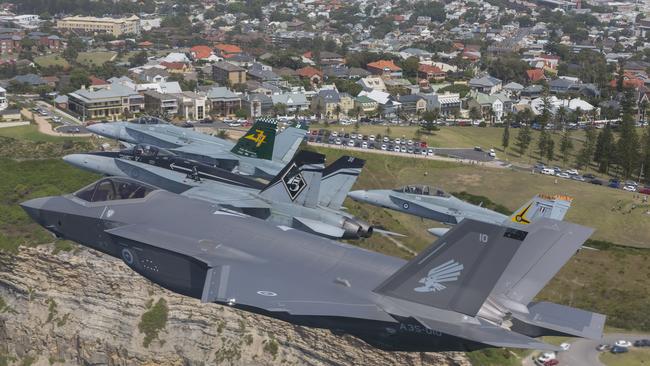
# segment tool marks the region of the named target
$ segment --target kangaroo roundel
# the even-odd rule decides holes
[[[413,289],[418,292],[433,292],[445,290],[446,286],[442,283],[457,281],[463,269],[463,265],[454,260],[449,260],[443,264],[433,268],[428,273],[427,277],[422,278],[418,282],[424,285]]]

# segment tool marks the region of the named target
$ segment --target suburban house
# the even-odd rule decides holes
[[[391,60],[379,60],[367,64],[367,68],[370,73],[384,77],[392,78],[395,77],[402,78],[402,69],[398,66]]]
[[[277,94],[271,96],[272,102],[274,106],[280,104],[286,105],[286,113],[294,113],[302,111],[308,109],[310,104],[306,97],[303,93],[286,93],[284,94]]]
[[[222,85],[227,86],[233,86],[237,84],[242,84],[246,83],[247,74],[246,69],[243,68],[224,61],[220,61],[213,64],[212,69],[212,79],[216,82]]]
[[[68,94],[68,107],[70,111],[80,116],[82,120],[91,119],[117,119],[122,116],[125,112],[136,113],[145,110],[145,102],[144,97],[131,88],[118,84],[111,84],[109,87],[96,90],[91,90],[84,87],[74,92]]]
[[[361,86],[363,90],[368,91],[376,90],[386,92],[387,88],[382,78],[378,76],[370,76],[359,79],[356,83]]]
[[[504,93],[491,94],[481,93],[477,93],[469,100],[468,105],[469,109],[478,108],[481,112],[483,118],[493,123],[500,123],[504,115],[512,110],[512,102],[508,96]]]
[[[179,109],[178,100],[174,94],[165,94],[152,90],[148,90],[143,93],[145,104],[145,112],[149,114],[169,117],[174,116],[178,113]]]
[[[162,68],[156,67],[146,69],[142,70],[139,74],[137,74],[139,80],[146,83],[157,83],[166,82],[170,75],[169,72]]]
[[[459,93],[446,93],[442,94],[427,94],[421,95],[426,99],[427,105],[427,110],[430,111],[437,110],[440,115],[445,116],[455,115],[460,113],[462,101]]]
[[[322,71],[318,69],[311,66],[307,66],[296,70],[297,75],[304,79],[308,79],[312,85],[320,85],[323,79],[323,75]]]
[[[273,102],[270,96],[263,94],[254,93],[246,95],[242,100],[242,107],[246,112],[247,115],[254,118],[259,117],[270,114],[273,107]]]
[[[387,117],[392,117],[396,116],[402,104],[395,100],[393,96],[386,92],[374,90],[369,92],[365,91],[361,91],[358,96],[365,96],[377,102],[380,115]]]
[[[177,98],[178,110],[178,116],[187,120],[203,120],[206,116],[206,107],[207,97],[191,91],[185,91],[174,96]]]
[[[502,88],[502,81],[494,77],[487,75],[471,79],[468,84],[471,90],[483,93],[489,94],[493,94],[499,92]]]
[[[354,99],[355,107],[356,108],[360,108],[361,111],[363,115],[366,115],[371,114],[377,111],[378,103],[374,100],[366,96],[359,96]]]
[[[313,97],[311,103],[311,110],[315,112],[330,118],[334,117],[338,118],[339,114],[344,115],[348,115],[351,110],[355,107],[353,98],[348,93],[340,93],[336,90],[320,90],[318,94]]]
[[[210,109],[210,113],[217,116],[226,117],[234,116],[236,111],[242,108],[242,102],[240,97],[225,87],[213,87],[208,91],[207,96],[208,102]]]
[[[557,78],[559,79],[552,80],[548,83],[549,91],[556,94],[564,94],[568,92],[574,85],[580,83],[574,80],[567,78]]]
[[[419,64],[418,69],[418,78],[422,79],[438,81],[441,81],[445,79],[447,75],[446,72],[442,71],[439,67],[431,65],[425,64]]]
[[[402,111],[411,114],[416,114],[418,115],[426,110],[427,106],[427,101],[423,97],[419,95],[415,95],[411,94],[412,95],[402,95],[397,97],[397,101],[402,104],[401,109]]]

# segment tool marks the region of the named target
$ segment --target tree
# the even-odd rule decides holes
[[[560,151],[562,155],[562,159],[564,166],[566,166],[569,159],[570,154],[574,147],[573,142],[570,136],[570,129],[569,131],[568,129],[564,131],[560,144]]]
[[[620,135],[616,147],[616,160],[622,170],[623,178],[630,178],[638,167],[640,156],[639,151],[640,145],[638,136],[635,128],[633,119],[631,117],[627,118],[624,115],[620,130]]]
[[[334,111],[336,113],[337,117],[337,122],[340,122],[340,115],[342,111],[341,105],[339,104],[337,104]]]
[[[599,164],[598,171],[602,173],[608,173],[610,166],[614,161],[615,155],[615,148],[614,137],[610,126],[606,126],[599,134],[597,138],[596,146],[594,156],[594,160]]]
[[[130,57],[128,60],[130,64],[131,67],[134,67],[141,66],[147,63],[148,59],[148,55],[146,51],[143,50]]]
[[[557,111],[555,117],[555,129],[564,129],[567,127],[565,126],[567,115],[567,111],[565,107],[564,106],[560,106]]]
[[[285,104],[281,103],[276,103],[278,104],[274,104],[272,108],[276,117],[279,115],[285,115],[287,110],[287,106]]]
[[[504,152],[507,156],[507,147],[508,149],[510,138],[509,123],[508,121],[505,125],[502,137],[502,146],[504,150]]]
[[[542,129],[538,142],[538,151],[541,159],[548,158],[549,162],[554,159],[554,142],[551,135],[549,131],[545,129]]]
[[[481,111],[476,107],[474,106],[470,108],[469,115],[470,119],[474,120],[478,120],[482,118],[482,116]]]
[[[650,183],[650,126],[645,128],[645,132],[643,136],[642,157],[642,168],[641,172],[646,183]]]
[[[577,164],[579,168],[585,167],[589,165],[593,158],[595,151],[596,147],[597,131],[593,128],[588,128],[585,132],[585,141],[582,148],[578,154],[577,159]]]
[[[529,146],[532,141],[532,134],[529,126],[522,126],[519,130],[515,143],[519,151],[519,154],[523,156],[526,152]]]

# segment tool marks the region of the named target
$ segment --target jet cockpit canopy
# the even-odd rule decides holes
[[[136,199],[143,198],[153,191],[157,188],[135,180],[123,177],[108,177],[95,182],[72,194],[78,198],[88,202],[99,202],[119,200]]]
[[[437,188],[433,188],[429,186],[425,185],[407,185],[393,190],[397,192],[412,194],[432,196],[445,197],[451,196],[441,189]]]

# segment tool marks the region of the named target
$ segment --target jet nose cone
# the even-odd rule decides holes
[[[45,205],[49,199],[49,197],[41,197],[43,198],[38,198],[26,201],[20,204],[23,209],[35,222],[41,223],[41,213]]]
[[[367,191],[363,190],[355,190],[357,191],[352,191],[348,193],[348,196],[352,199],[356,201],[363,201],[367,199],[368,198]]]
[[[87,164],[87,160],[85,158],[83,154],[70,154],[68,155],[67,155],[62,158],[65,162],[74,166],[80,167],[86,164]]]
[[[113,138],[117,137],[118,128],[110,123],[98,123],[87,126],[87,129],[93,133],[104,137]]]

